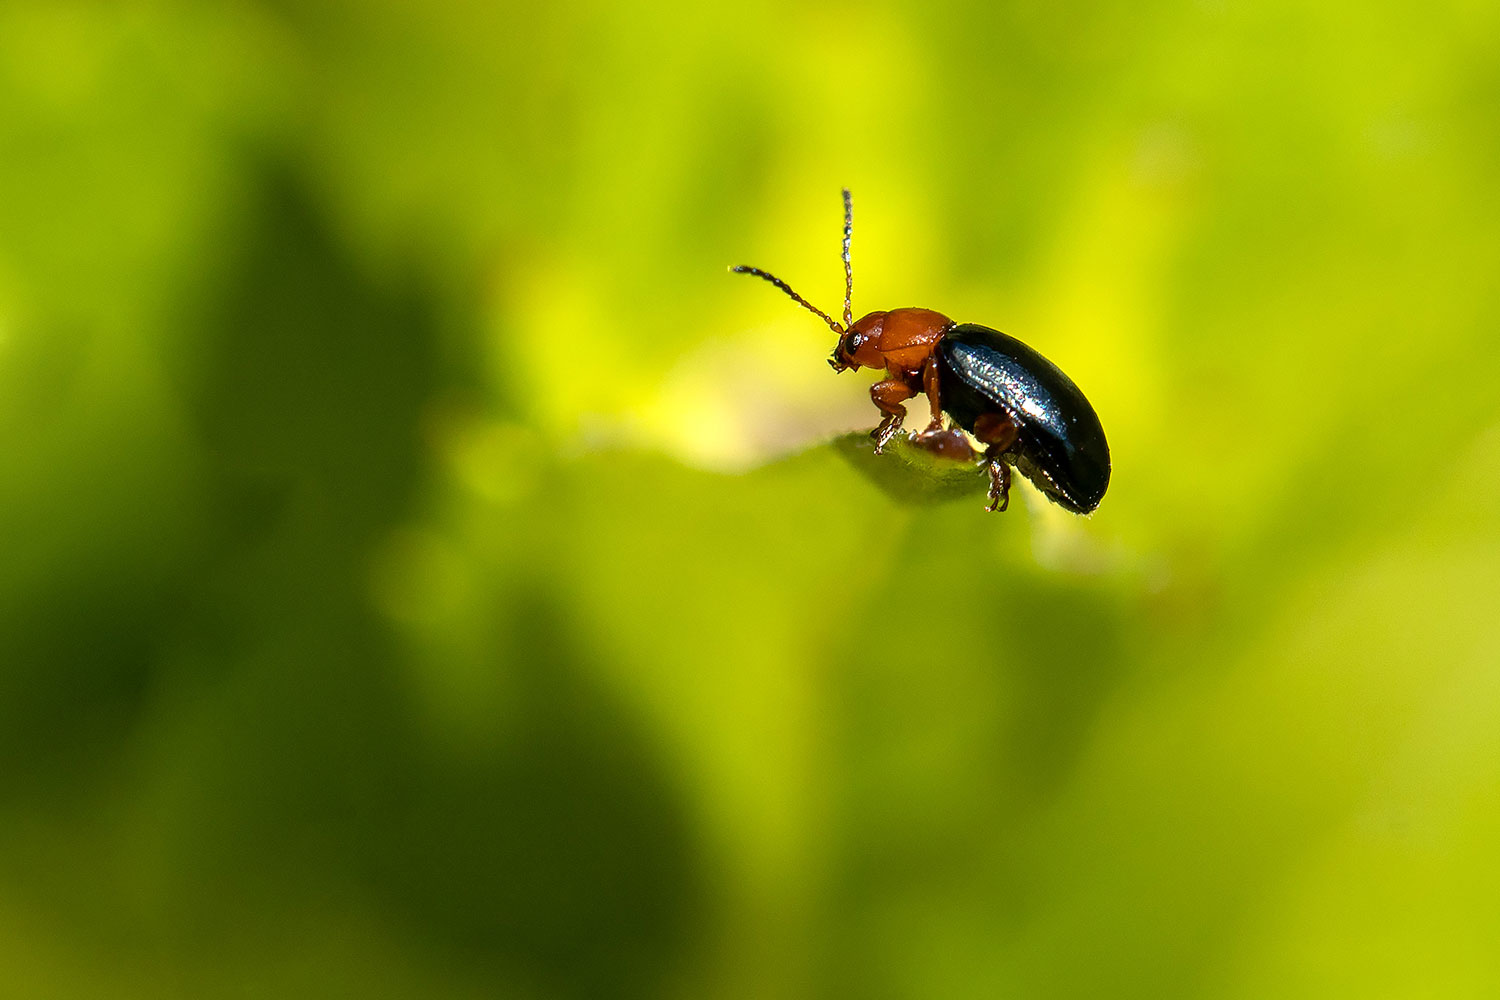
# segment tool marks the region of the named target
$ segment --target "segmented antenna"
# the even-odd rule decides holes
[[[842,245],[842,256],[846,280],[846,293],[844,299],[843,319],[846,328],[852,326],[852,274],[851,251],[852,227],[852,199],[850,189],[844,188],[842,192],[844,207],[844,225]]]
[[[759,277],[773,284],[802,306],[818,316],[836,333],[841,335],[847,331],[825,313],[805,300],[783,281],[770,273],[754,267],[741,265],[731,267],[732,272],[749,274]],[[849,310],[846,304],[846,317]]]

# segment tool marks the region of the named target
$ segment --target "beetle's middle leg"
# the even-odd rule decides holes
[[[942,430],[943,418],[940,396],[939,370],[937,357],[934,353],[928,357],[923,367],[922,375],[923,389],[929,401],[931,413],[931,420],[925,432],[929,434]]]
[[[974,452],[964,432],[957,427],[947,430],[943,430],[943,416],[940,399],[938,362],[936,356],[931,356],[925,363],[922,374],[923,387],[931,408],[931,420],[926,429],[914,438],[914,443],[940,457],[962,461],[973,461]]]

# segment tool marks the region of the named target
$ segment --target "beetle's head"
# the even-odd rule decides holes
[[[842,332],[828,363],[836,372],[863,367],[878,368],[885,367],[886,363],[884,356],[878,347],[886,312],[881,311],[868,314]]]

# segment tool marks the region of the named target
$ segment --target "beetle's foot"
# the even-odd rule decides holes
[[[871,434],[875,441],[874,454],[882,454],[885,447],[900,429],[902,422],[902,415],[888,414]]]
[[[1008,467],[997,457],[991,457],[988,463],[991,481],[989,492],[989,503],[985,510],[989,512],[1004,512],[1008,506],[1008,492],[1010,484],[1010,476]]]
[[[913,443],[941,458],[959,461],[973,461],[975,457],[974,451],[966,435],[957,428],[946,430],[931,426],[912,439]]]

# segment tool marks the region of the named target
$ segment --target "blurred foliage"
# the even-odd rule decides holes
[[[0,952],[8,994],[31,997],[296,996],[716,997],[1493,996],[1500,990],[1500,629],[1500,10],[1489,4],[1291,3],[745,5],[337,2],[11,2],[0,10]],[[825,308],[837,305],[838,187],[855,189],[856,310],[923,304],[1022,336],[1086,388],[1110,433],[1115,481],[1095,517],[1071,519],[1020,483],[1006,515],[984,514],[982,475],[932,475],[858,450],[875,417],[859,377],[829,373],[827,329],[727,264],[767,266]]]

